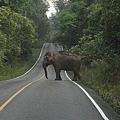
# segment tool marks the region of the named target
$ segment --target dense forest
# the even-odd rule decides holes
[[[55,5],[58,10],[57,9],[57,14],[52,17],[51,20],[53,20],[55,25],[52,29],[56,29],[57,32],[51,33],[53,34],[51,39],[53,42],[57,42],[63,45],[64,47],[65,48],[71,52],[76,53],[80,55],[86,56],[90,56],[89,57],[88,59],[84,61],[81,73],[83,77],[83,78],[82,82],[88,85],[92,88],[99,92],[104,99],[117,111],[119,112],[120,110],[120,27],[119,29],[120,23],[120,4],[119,0],[71,0],[65,3],[65,1],[64,0],[60,0],[55,3]]]
[[[40,41],[45,35],[47,31],[47,27],[48,25],[47,21],[47,17],[45,14],[47,10],[47,6],[44,4],[42,0],[0,0],[0,67],[4,67],[4,63],[12,63],[15,61],[19,61],[27,59],[32,55],[32,48],[34,48],[38,42],[39,45],[40,43]]]
[[[82,82],[98,92],[119,114],[120,110],[120,51],[120,4],[119,0],[72,0],[66,1],[68,0],[63,0],[55,1],[54,4],[57,13],[53,15],[48,19],[45,13],[49,7],[41,0],[0,0],[0,73],[1,76],[5,70],[4,68],[10,64],[12,69],[12,65],[21,61],[25,61],[31,58],[33,49],[40,46],[45,40],[45,35],[48,42],[55,42],[59,43],[64,46],[65,49],[71,52],[88,57],[82,64],[82,68],[81,72],[83,79],[79,82]]]

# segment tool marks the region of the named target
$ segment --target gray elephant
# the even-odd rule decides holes
[[[48,79],[47,75],[47,71],[46,69],[48,65],[53,65],[56,73],[56,79],[54,80],[62,80],[61,76],[60,75],[61,70],[72,71],[73,71],[74,75],[73,80],[76,81],[78,77],[79,80],[81,77],[79,73],[80,71],[80,66],[81,62],[84,57],[82,57],[78,55],[63,51],[59,51],[57,52],[47,52],[44,56],[43,63],[42,63],[45,73],[46,78]]]

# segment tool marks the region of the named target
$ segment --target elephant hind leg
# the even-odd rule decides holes
[[[83,79],[82,78],[79,73],[77,75],[79,80]]]
[[[74,74],[73,81],[77,81],[77,77],[80,81],[81,77],[80,74],[78,72],[74,72]]]
[[[74,74],[73,81],[77,81],[77,75],[75,71]]]

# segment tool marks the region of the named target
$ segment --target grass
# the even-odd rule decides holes
[[[104,79],[104,77],[102,73],[101,74],[101,69],[102,65],[100,68],[94,68],[90,69],[86,68],[86,69],[81,71],[82,80],[81,82],[85,84],[99,93],[102,97],[116,112],[120,114],[120,82],[116,83],[116,85],[113,81],[113,83],[108,81],[107,79]],[[114,77],[114,75],[111,79],[114,81],[115,80]]]
[[[38,57],[40,50],[38,47],[37,49],[33,49],[33,53],[31,58],[29,60],[25,61],[21,61],[17,62],[15,61],[11,64],[4,64],[3,67],[0,68],[0,81],[14,78],[18,76],[23,74],[31,68],[36,61]]]

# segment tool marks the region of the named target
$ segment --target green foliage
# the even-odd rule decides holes
[[[91,32],[93,32],[93,34],[96,32],[102,30],[100,28],[102,27],[101,20],[100,22],[101,18],[102,12],[103,9],[101,5],[99,4],[93,4],[89,7],[90,13],[88,15],[88,27]]]
[[[101,17],[102,22],[104,27],[103,26],[104,34],[104,38],[111,47],[111,49],[116,49],[119,54],[120,52],[120,38],[119,40],[120,36],[120,31],[118,26],[120,26],[119,17],[120,19],[120,4],[119,0],[111,0],[107,1],[101,0],[98,2],[100,2],[103,8],[103,15]]]
[[[32,20],[34,23],[36,27],[36,32],[38,35],[38,39],[39,39],[43,38],[46,34],[48,29],[47,16],[45,14],[47,10],[47,6],[45,4],[42,0],[29,0],[29,1],[25,3],[22,7],[22,10],[20,12],[28,18]]]
[[[5,5],[6,6],[12,8],[10,9],[16,11],[14,12],[19,12],[21,10],[21,6],[27,2],[28,1],[30,0],[3,0]],[[1,3],[2,0],[0,0]]]
[[[34,21],[34,23],[36,26],[36,31],[38,34],[38,38],[40,38],[44,37],[44,36],[46,33],[48,28],[47,17],[45,14],[47,10],[47,6],[45,4],[42,0],[4,0],[5,3],[7,7],[11,8],[11,10],[18,13],[23,15],[24,16],[25,16],[33,21]]]
[[[0,69],[3,65],[3,60],[5,56],[4,53],[5,53],[6,43],[6,36],[0,32]]]
[[[61,17],[61,29],[63,32],[63,33],[68,31],[69,33],[69,30],[76,28],[76,24],[75,26],[76,21],[76,17],[77,17],[75,13],[69,14],[71,13],[66,12],[62,14]]]
[[[78,39],[83,35],[83,31],[82,31],[84,27],[85,26],[86,26],[87,19],[86,15],[87,17],[87,4],[85,2],[81,1],[77,2],[75,2],[70,5],[67,9],[60,14],[59,18],[60,20],[59,33],[58,35],[61,35],[61,39],[59,40],[57,40],[57,42],[61,43],[67,46],[68,47],[70,47],[77,44],[78,43]],[[56,37],[55,39],[54,37],[54,41],[56,41]],[[57,37],[57,35],[55,36]]]
[[[119,56],[112,54],[114,53],[109,53],[112,55],[107,57],[103,60],[103,59],[94,60],[91,64],[92,69],[91,67],[91,69],[87,68],[83,71],[81,71],[82,77],[83,78],[81,82],[83,82],[83,83],[88,85],[89,86],[93,89],[97,91],[98,91],[99,94],[113,107],[115,111],[119,113],[120,109],[120,80],[119,82],[120,78],[120,70],[119,72],[120,64],[120,56],[118,57]]]
[[[32,24],[32,22],[25,17],[24,17],[19,14],[12,11],[11,10],[10,8],[6,7],[1,7],[0,10],[0,25],[1,33],[0,38],[1,36],[0,42],[2,42],[3,46],[1,47],[0,48],[2,52],[2,58],[6,61],[12,62],[15,59],[27,58],[31,52],[31,46],[32,46],[34,42],[35,30]]]
[[[3,65],[0,69],[0,81],[14,78],[25,73],[25,72],[31,68],[37,59],[40,51],[40,48],[34,48],[33,50],[32,48],[32,53],[33,53],[31,57],[27,60],[16,62],[18,61],[14,61],[14,62],[10,64],[8,63],[3,63]]]
[[[11,63],[15,60],[21,60],[28,59],[28,57],[30,57],[32,53],[32,48],[38,43],[37,37],[40,39],[46,34],[47,30],[47,19],[45,13],[47,9],[47,7],[42,0],[0,0],[0,9],[0,67],[4,67],[4,62],[8,62]],[[39,43],[40,45],[40,40]]]
[[[102,28],[102,25],[100,23],[100,17],[102,9],[103,8],[99,5],[101,4],[95,4],[97,5],[92,4],[89,8],[89,13],[87,17],[88,19],[88,28],[83,30],[83,36],[79,39],[78,44],[77,46],[74,46],[70,49],[74,52],[77,52],[78,54],[87,55],[100,57],[101,51],[104,49],[102,49],[104,46],[103,32],[101,28]]]
[[[67,5],[69,3],[63,0],[58,0],[60,1],[55,1],[54,5],[57,12],[64,10],[64,9]]]

